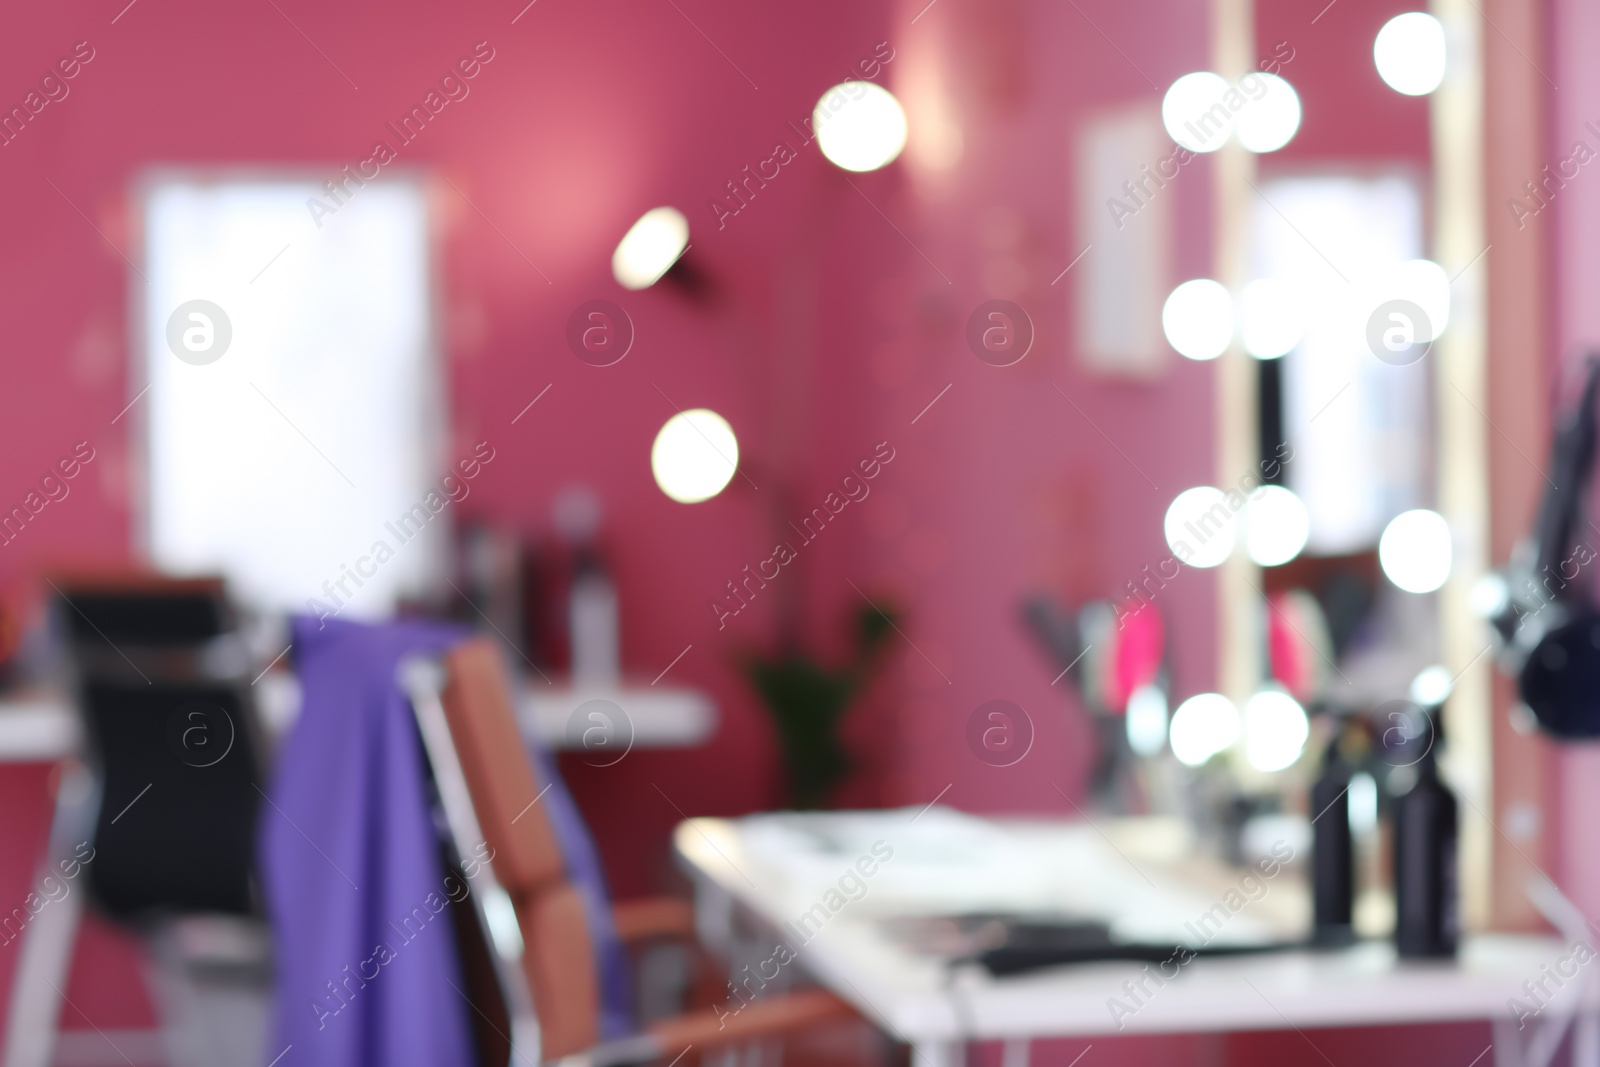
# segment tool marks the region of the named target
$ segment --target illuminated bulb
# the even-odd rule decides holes
[[[1180,704],[1173,716],[1170,728],[1170,744],[1176,759],[1188,766],[1199,766],[1218,753],[1224,751],[1237,742],[1240,732],[1238,709],[1226,697],[1216,693],[1204,693],[1192,697]]]
[[[1399,588],[1412,593],[1427,593],[1440,588],[1448,578],[1452,562],[1452,548],[1450,530],[1444,518],[1435,512],[1423,508],[1402,513],[1391,521],[1381,535],[1379,545],[1379,561],[1386,576]]]
[[[1482,576],[1473,586],[1469,593],[1468,605],[1470,610],[1479,617],[1491,619],[1507,609],[1510,602],[1510,589],[1504,577],[1497,573],[1491,572]]]
[[[1256,95],[1247,97],[1235,120],[1235,133],[1241,145],[1253,153],[1268,153],[1284,147],[1297,133],[1301,120],[1301,107],[1298,94],[1285,79],[1271,74],[1259,72],[1250,76],[1265,82],[1264,92],[1258,81],[1253,91]]]
[[[1252,767],[1261,772],[1276,772],[1287,768],[1299,759],[1309,735],[1309,723],[1303,708],[1288,693],[1276,688],[1267,688],[1256,692],[1245,704],[1243,729],[1246,758]]]
[[[1207,568],[1218,566],[1232,554],[1236,536],[1235,513],[1224,494],[1217,488],[1202,486],[1186,490],[1173,499],[1164,517],[1164,534],[1169,547],[1180,562],[1196,567]]]
[[[828,90],[817,103],[812,117],[817,142],[824,156],[839,167],[854,172],[864,172],[879,169],[896,159],[906,145],[908,129],[906,115],[898,100],[887,90],[871,82],[847,81]]]
[[[692,409],[675,415],[666,422],[656,437],[651,454],[652,471],[659,488],[670,498],[681,503],[696,503],[716,496],[730,481],[737,468],[739,454],[737,441],[731,426],[719,415],[707,409]]]
[[[1352,775],[1349,785],[1348,825],[1353,833],[1360,836],[1375,832],[1378,824],[1378,792],[1375,779],[1368,772],[1362,771]]]
[[[1162,311],[1162,327],[1169,344],[1184,357],[1201,361],[1215,359],[1226,351],[1232,339],[1234,329],[1232,300],[1225,287],[1212,279],[1194,279],[1178,285],[1167,298]]]
[[[1273,359],[1285,355],[1299,343],[1304,333],[1305,313],[1299,292],[1293,285],[1274,279],[1259,279],[1246,284],[1241,297],[1241,330],[1244,347],[1249,354],[1259,359]]]
[[[1409,695],[1412,702],[1424,708],[1430,708],[1442,705],[1449,696],[1453,686],[1453,680],[1448,669],[1441,665],[1427,667],[1417,675],[1410,685]]]
[[[1450,280],[1443,268],[1432,260],[1418,259],[1404,262],[1394,267],[1386,283],[1385,299],[1405,299],[1418,306],[1427,318],[1431,336],[1423,336],[1419,332],[1415,340],[1419,342],[1435,340],[1441,335],[1448,323],[1450,311]]]
[[[1232,89],[1221,76],[1210,72],[1196,72],[1180,77],[1170,86],[1162,100],[1162,121],[1168,135],[1180,146],[1194,152],[1211,152],[1220,149],[1232,132],[1235,117],[1222,99]]]
[[[1433,92],[1442,82],[1445,73],[1447,52],[1444,28],[1437,18],[1424,12],[1411,12],[1396,16],[1384,25],[1376,37],[1374,45],[1374,61],[1381,79],[1392,88],[1405,95],[1418,96]]]
[[[1130,747],[1135,754],[1148,757],[1158,754],[1166,744],[1168,728],[1168,708],[1166,696],[1158,686],[1148,684],[1138,688],[1130,695],[1125,715],[1126,734]]]
[[[1262,567],[1278,566],[1295,558],[1305,548],[1309,533],[1309,515],[1304,503],[1291,491],[1275,484],[1262,487],[1248,498],[1245,511],[1246,525],[1246,547],[1251,560]]]
[[[633,225],[617,246],[612,259],[613,274],[620,285],[632,290],[644,289],[655,283],[682,254],[687,246],[689,227],[686,217],[674,207],[662,206],[647,212]]]

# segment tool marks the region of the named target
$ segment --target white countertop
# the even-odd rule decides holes
[[[982,819],[935,807],[919,817],[915,809],[829,815],[686,820],[675,831],[676,852],[697,883],[702,917],[727,912],[706,902],[720,893],[767,924],[773,936],[807,912],[876,840],[895,850],[893,859],[877,865],[859,899],[847,902],[801,947],[794,962],[900,1040],[916,1043],[1148,1033],[1302,1028],[1511,1018],[1506,1002],[1568,952],[1557,938],[1495,935],[1467,938],[1456,961],[1399,962],[1389,942],[1370,942],[1335,951],[1292,950],[1194,960],[1140,999],[1123,987],[1148,965],[1118,962],[1071,965],[998,979],[972,964],[953,970],[937,958],[917,956],[888,936],[879,921],[883,916],[993,910],[1090,912],[1162,944],[1160,932],[1196,919],[1239,886],[1245,871],[1202,861],[1171,862],[1170,824],[1135,819],[1083,822]],[[1239,939],[1290,940],[1305,936],[1310,905],[1304,881],[1286,866],[1272,878],[1247,883],[1251,899],[1228,920],[1227,931]],[[809,820],[834,820],[816,844],[797,846],[795,832]],[[1557,991],[1546,1018],[1576,1002],[1577,980]],[[1113,1013],[1112,997],[1133,1011]]]

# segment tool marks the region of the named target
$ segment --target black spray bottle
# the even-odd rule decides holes
[[[1353,768],[1346,758],[1347,736],[1353,729],[1347,724],[1342,724],[1325,749],[1320,777],[1312,784],[1310,793],[1313,839],[1312,857],[1313,943],[1320,946],[1346,945],[1353,941],[1354,853],[1349,820],[1349,784]]]
[[[1441,742],[1441,708],[1415,709],[1420,725],[1405,746],[1416,751],[1415,762],[1402,766],[1415,770],[1415,781],[1393,803],[1394,889],[1396,912],[1395,940],[1400,958],[1434,958],[1455,956],[1459,929],[1458,890],[1458,803],[1451,790],[1440,780],[1437,758]]]

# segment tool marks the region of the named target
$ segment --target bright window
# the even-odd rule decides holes
[[[427,592],[442,574],[445,520],[435,521],[403,542],[388,528],[439,484],[440,405],[432,338],[428,227],[423,189],[404,180],[369,183],[346,194],[337,212],[313,219],[307,200],[331,201],[325,190],[309,181],[165,179],[150,183],[143,198],[144,284],[135,283],[143,309],[141,339],[148,390],[127,413],[146,427],[145,533],[153,562],[174,573],[222,572],[243,600],[261,608],[305,610],[311,596],[351,614],[370,617],[390,611],[399,597]],[[371,554],[380,540],[393,552],[380,563]]]

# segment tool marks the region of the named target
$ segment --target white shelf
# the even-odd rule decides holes
[[[554,685],[535,679],[520,692],[518,715],[523,731],[551,749],[582,748],[585,731],[597,727],[613,730],[613,742],[623,748],[684,748],[704,743],[716,730],[716,707],[707,695],[693,690],[648,687],[581,687]],[[45,690],[0,699],[0,763],[51,762],[79,752],[82,742],[79,722],[64,694]],[[272,672],[256,685],[257,706],[263,727],[273,739],[285,733],[298,715],[301,697],[297,680],[288,672]],[[599,700],[621,710],[622,716],[601,704],[585,712],[574,722],[574,716],[584,704]],[[606,715],[608,723],[588,719],[590,710]],[[603,735],[590,733],[590,738],[598,741]],[[604,744],[591,748],[598,753]]]

